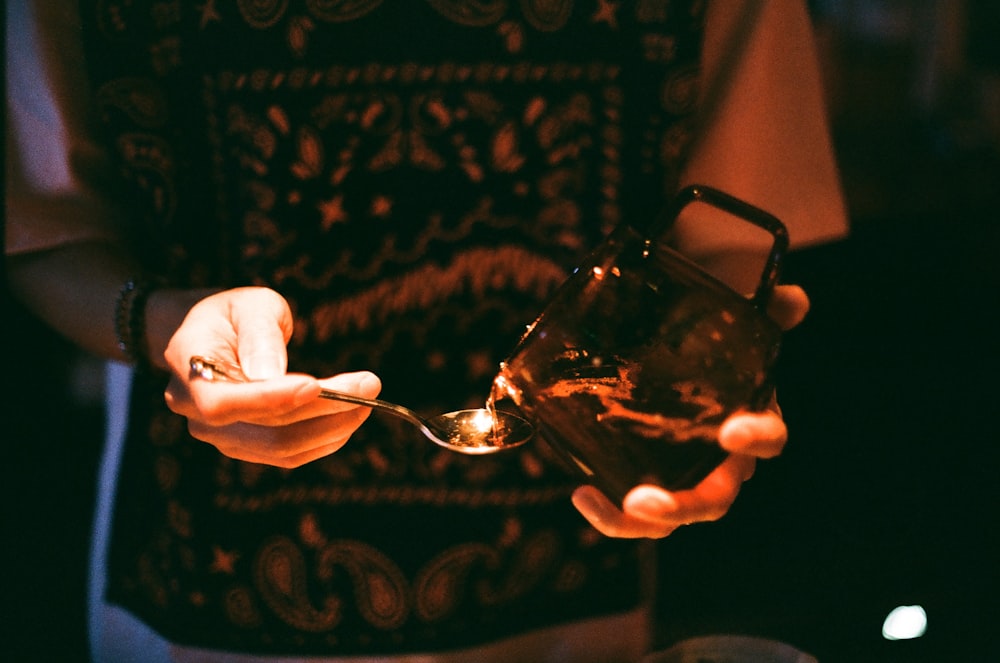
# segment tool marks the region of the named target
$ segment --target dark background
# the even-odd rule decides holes
[[[827,1],[810,3],[816,18],[835,141],[852,222],[849,239],[795,252],[786,261],[783,280],[804,284],[814,303],[809,319],[786,338],[778,392],[793,438],[782,457],[762,464],[726,519],[683,529],[659,544],[663,562],[661,646],[699,633],[740,632],[785,640],[817,656],[822,663],[879,661],[997,661],[1000,655],[995,623],[997,608],[998,437],[988,416],[996,394],[1000,225],[1000,4],[989,1]],[[0,652],[9,661],[86,661],[85,575],[102,421],[99,365],[47,331],[4,295],[8,354],[4,357],[3,574]],[[928,633],[915,641],[882,640],[881,622],[894,606],[920,604],[928,611]]]

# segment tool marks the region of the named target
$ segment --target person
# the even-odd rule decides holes
[[[730,457],[694,489],[674,492],[636,485],[620,507],[561,468],[540,443],[488,457],[469,458],[429,445],[413,429],[364,408],[317,398],[322,387],[399,402],[426,413],[482,406],[497,366],[575,263],[616,224],[653,214],[685,183],[707,184],[770,211],[788,225],[794,248],[841,237],[847,226],[824,113],[807,9],[799,2],[430,1],[424,2],[242,0],[236,3],[8,2],[7,266],[10,289],[34,312],[85,350],[109,359],[109,431],[95,535],[91,640],[96,661],[637,660],[649,647],[652,580],[648,542],[682,525],[723,517],[757,460],[779,455],[788,435],[778,410],[732,415],[718,433]],[[737,289],[753,283],[759,239],[716,218],[688,216],[677,222],[671,241]],[[192,355],[212,355],[241,364],[251,383],[205,381],[189,371]],[[809,306],[800,287],[781,285],[769,310],[784,328],[795,327]]]

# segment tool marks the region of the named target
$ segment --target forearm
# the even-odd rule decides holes
[[[119,299],[124,284],[141,272],[128,254],[111,243],[92,241],[65,245],[49,250],[7,257],[8,282],[13,295],[42,320],[84,350],[96,356],[125,361],[129,359],[122,351],[116,320]],[[154,366],[164,367],[163,350],[190,307],[209,292],[166,289],[153,291],[143,305],[143,334],[134,350],[145,355]]]
[[[30,310],[50,326],[83,349],[97,356],[123,360],[123,355],[118,345],[115,326],[115,310],[118,294],[122,285],[133,271],[132,263],[122,251],[107,243],[87,242],[66,245],[49,250],[8,257],[7,261],[8,281],[13,294]]]

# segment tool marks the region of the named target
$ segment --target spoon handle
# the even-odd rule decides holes
[[[422,428],[425,426],[425,422],[413,411],[403,406],[379,399],[372,399],[361,397],[338,391],[322,388],[319,395],[321,398],[365,406],[382,410],[401,417]]]

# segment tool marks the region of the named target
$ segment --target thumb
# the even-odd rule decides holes
[[[779,415],[772,411],[757,413],[745,412],[730,416],[721,426],[718,438],[721,447],[730,452],[765,458],[771,458],[779,455],[787,442],[787,428]]]
[[[291,313],[286,300],[275,292],[264,288],[249,288],[231,302],[233,323],[237,336],[237,356],[245,375],[252,380],[263,380],[283,375],[287,369],[287,355],[286,344],[291,335],[293,324]]]
[[[772,296],[767,307],[767,311],[771,318],[775,320],[782,329],[786,331],[798,325],[806,316],[810,307],[810,300],[804,289],[796,285],[779,285],[774,288]]]

